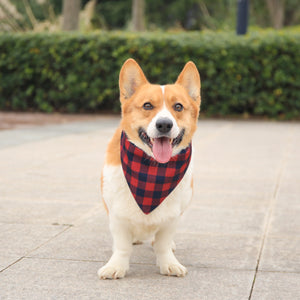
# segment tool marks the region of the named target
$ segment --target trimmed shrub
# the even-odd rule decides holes
[[[246,114],[272,117],[295,118],[300,117],[300,33],[285,31],[281,32],[267,31],[240,37],[232,33],[146,33],[141,34],[117,32],[94,33],[85,35],[78,33],[42,34],[0,34],[0,109],[4,110],[27,111],[94,112],[106,109],[119,110],[118,74],[123,63],[129,57],[136,59],[140,64],[150,82],[163,84],[174,82],[187,60],[193,60],[200,71],[202,86],[202,110],[208,115],[221,115]]]

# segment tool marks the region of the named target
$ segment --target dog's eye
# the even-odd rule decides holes
[[[179,112],[183,110],[183,105],[180,103],[176,103],[173,107],[175,111],[178,111]]]
[[[149,102],[145,102],[147,103],[144,103],[143,108],[146,110],[152,110],[153,109],[153,105]]]

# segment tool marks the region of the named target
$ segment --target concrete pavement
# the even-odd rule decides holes
[[[118,123],[119,117],[101,117],[88,121],[0,131],[0,299],[189,299],[271,299],[300,299],[300,123],[284,122],[201,120],[193,143],[195,156],[195,193],[193,203],[183,217],[175,239],[177,246],[176,254],[181,263],[187,266],[189,273],[185,278],[173,278],[159,275],[152,249],[149,244],[135,246],[131,261],[131,269],[125,279],[114,281],[100,281],[95,273],[111,256],[111,239],[108,228],[108,220],[100,201],[99,179],[107,143]]]

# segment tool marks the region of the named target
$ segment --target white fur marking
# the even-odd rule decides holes
[[[128,186],[121,166],[115,166],[105,165],[103,171],[103,196],[109,209],[110,221],[110,229],[113,236],[114,244],[114,248],[112,257],[106,265],[99,269],[98,275],[101,279],[112,278],[120,278],[124,277],[126,272],[129,268],[129,259],[131,254],[132,248],[131,244],[134,239],[143,240],[155,237],[154,247],[157,258],[157,262],[160,268],[160,272],[167,275],[184,276],[187,272],[185,267],[180,264],[172,252],[172,241],[176,225],[176,220],[186,208],[190,201],[192,196],[192,189],[190,184],[192,177],[192,165],[190,164],[183,179],[167,198],[150,214],[146,215],[140,210],[131,193]]]
[[[180,131],[180,130],[177,124],[176,120],[168,109],[167,110],[165,99],[164,97],[165,93],[165,87],[166,86],[162,85],[160,87],[162,91],[163,97],[163,107],[156,115],[151,121],[148,126],[146,131],[149,137],[154,138],[159,134],[157,131],[156,125],[156,121],[161,118],[167,118],[173,121],[173,126],[170,133],[170,137],[173,138],[177,137]]]
[[[159,136],[159,132],[157,131],[156,124],[157,120],[161,118],[167,118],[173,121],[173,126],[170,133],[170,138],[175,138],[179,135],[180,131],[180,130],[175,119],[168,109],[166,108],[165,103],[161,111],[159,111],[151,121],[148,126],[146,131],[147,131],[148,136],[152,138]]]

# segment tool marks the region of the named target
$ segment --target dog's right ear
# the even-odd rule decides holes
[[[120,72],[119,79],[120,97],[121,101],[124,100],[129,99],[141,85],[148,83],[148,82],[141,68],[138,64],[134,59],[127,59],[123,65]]]

